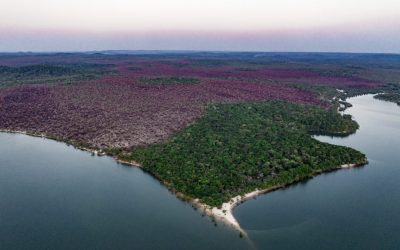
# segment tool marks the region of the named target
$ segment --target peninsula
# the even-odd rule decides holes
[[[0,131],[19,132],[55,139],[93,152],[98,155],[107,154],[126,164],[139,166],[159,180],[180,197],[209,215],[227,222],[240,230],[240,226],[231,213],[232,208],[247,199],[311,177],[320,173],[342,168],[362,165],[368,162],[364,154],[354,149],[320,142],[311,137],[315,134],[345,136],[356,132],[358,125],[350,115],[342,115],[339,111],[350,105],[345,102],[347,97],[367,93],[386,93],[376,97],[392,99],[400,94],[400,85],[392,83],[400,80],[400,72],[395,73],[386,63],[397,55],[339,54],[275,53],[194,53],[124,54],[108,52],[98,53],[40,54],[14,54],[0,55]],[[386,76],[386,71],[391,71],[390,77]],[[375,75],[369,74],[373,68]]]

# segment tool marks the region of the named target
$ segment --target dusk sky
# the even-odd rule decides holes
[[[400,1],[394,0],[219,0],[107,0],[0,0],[0,51],[71,51],[116,49],[147,50],[226,50],[255,51],[322,51],[345,52],[385,52],[400,53]]]

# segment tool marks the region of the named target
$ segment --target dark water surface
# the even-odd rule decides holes
[[[216,226],[189,205],[179,200],[156,180],[138,168],[119,165],[110,157],[92,157],[89,153],[77,150],[62,143],[44,139],[15,134],[0,133],[0,249],[148,249],[246,249],[249,245],[248,241],[239,238],[239,233],[223,225]]]
[[[323,136],[315,137],[322,141],[340,145],[350,146],[363,152],[367,155],[369,162],[365,167],[338,171],[321,175],[309,181],[259,197],[255,200],[251,200],[236,208],[234,213],[241,225],[248,233],[255,245],[262,249],[400,249],[400,108],[395,104],[373,99],[372,94],[348,99],[355,106],[344,112],[354,116],[355,120],[360,124],[360,129],[355,134],[345,138],[334,138]]]
[[[54,141],[15,134],[0,133],[0,249],[254,249],[400,249],[400,108],[394,104],[375,100],[370,95],[349,99],[355,106],[346,112],[354,115],[362,128],[354,135],[343,139],[324,137],[317,138],[332,143],[351,146],[367,154],[370,164],[362,168],[339,171],[319,176],[310,181],[262,196],[247,202],[235,209],[235,214],[242,226],[249,234],[249,239],[240,239],[237,232],[222,224],[216,227],[187,204],[180,201],[157,181],[139,169],[120,165],[108,157],[92,157],[88,152],[83,152]]]

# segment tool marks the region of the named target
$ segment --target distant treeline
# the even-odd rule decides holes
[[[46,84],[63,83],[65,84],[77,82],[83,80],[93,79],[101,75],[107,74],[112,72],[112,65],[100,64],[80,63],[66,64],[68,63],[52,64],[48,63],[46,64],[38,64],[14,67],[0,65],[0,87],[8,87],[17,85],[32,84]]]

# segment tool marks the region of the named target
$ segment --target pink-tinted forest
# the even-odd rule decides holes
[[[374,91],[387,85],[390,80],[378,76],[385,73],[387,63],[385,58],[378,66],[372,64],[373,58],[356,58],[341,56],[325,55],[325,61],[315,55],[268,55],[261,57],[251,54],[212,54],[122,55],[93,54],[0,55],[0,129],[24,131],[35,134],[44,134],[64,140],[102,149],[111,148],[130,148],[162,141],[202,116],[207,104],[214,102],[241,102],[275,100],[285,100],[290,102],[317,105],[328,108],[331,104],[327,98],[337,89],[344,89],[353,93]],[[371,71],[371,67],[377,70],[377,74],[372,77],[366,73]],[[398,74],[392,72],[392,77],[397,78]]]

